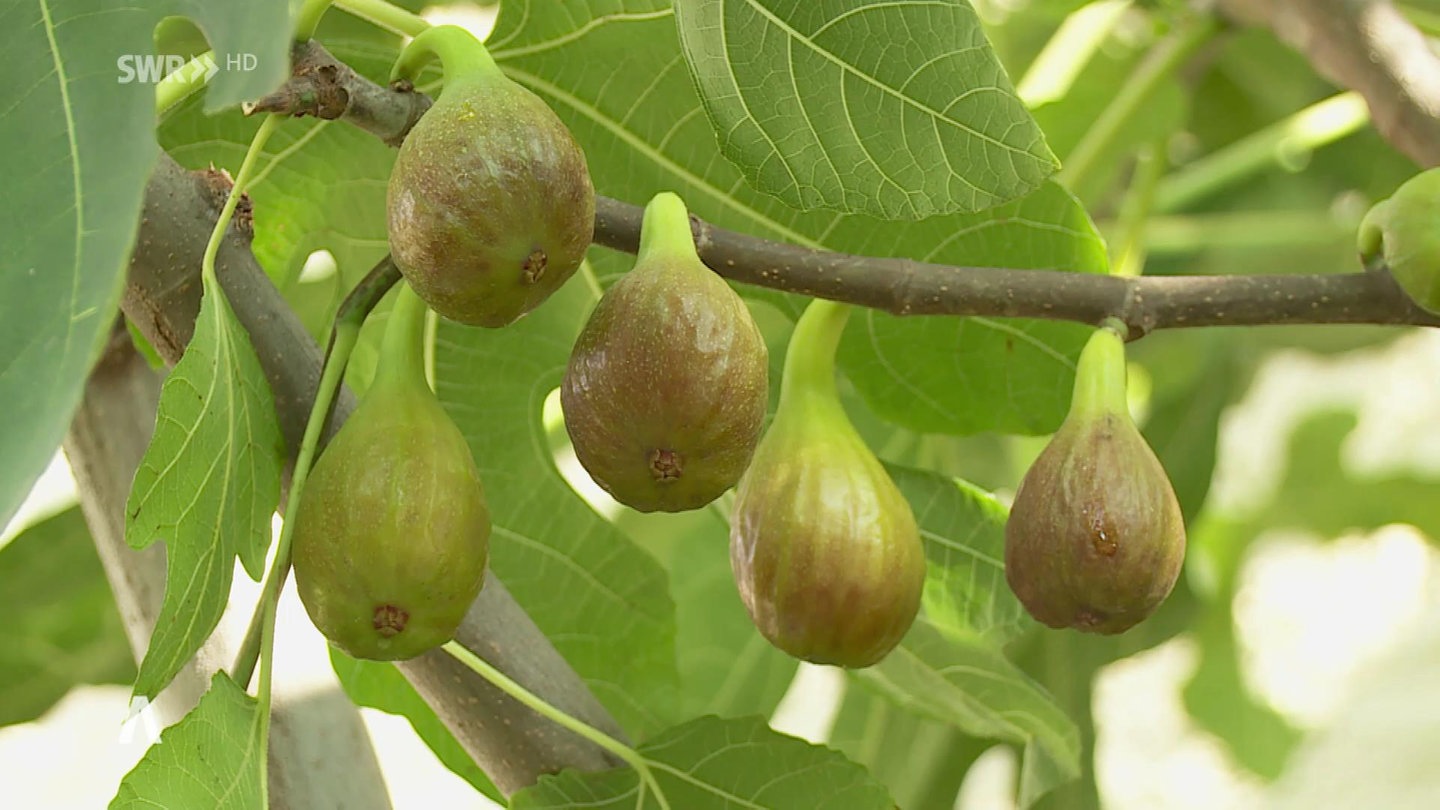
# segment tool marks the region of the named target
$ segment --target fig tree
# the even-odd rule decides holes
[[[491,523],[477,468],[462,434],[424,381],[422,356],[424,304],[403,284],[386,333],[376,378],[364,398],[319,457],[308,478],[294,517],[292,556],[297,590],[313,622],[329,640],[353,657],[386,660],[411,658],[449,640],[483,585]]]
[[[698,258],[685,205],[675,194],[661,193],[647,205],[642,225],[641,242],[635,267],[604,294],[576,340],[560,390],[565,425],[579,461],[598,484],[620,502],[644,512],[691,510],[708,504],[740,479],[758,442],[768,402],[768,352],[762,336],[742,299]]]
[[[455,26],[436,26],[418,35],[403,51],[394,69],[395,78],[412,78],[432,55],[439,55],[445,71],[445,87],[436,102],[413,127],[400,148],[388,183],[387,205],[390,248],[396,265],[421,298],[439,314],[464,324],[494,327],[509,324],[544,301],[576,271],[593,236],[594,193],[584,154],[562,122],[538,96],[506,77],[474,36]]]
[[[1005,568],[1008,584],[1031,615],[1047,626],[1105,634],[1121,633],[1148,617],[1170,593],[1181,569],[1185,551],[1185,534],[1180,507],[1165,471],[1131,419],[1126,405],[1126,370],[1123,339],[1111,328],[1101,328],[1090,338],[1078,361],[1072,404],[1066,419],[1026,474],[1016,494],[1006,527]]]
[[[778,410],[738,488],[731,525],[730,546],[732,569],[743,602],[760,633],[780,650],[809,662],[859,668],[877,663],[897,645],[917,616],[925,577],[925,557],[913,510],[850,422],[838,398],[834,378],[834,353],[849,310],[845,305],[816,300],[799,320],[788,351]]]

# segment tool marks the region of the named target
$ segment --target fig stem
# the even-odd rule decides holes
[[[1124,339],[1107,321],[1106,325],[1096,330],[1086,344],[1077,363],[1075,383],[1069,416],[1096,416],[1107,414],[1129,415],[1126,396],[1127,374]]]
[[[402,79],[413,82],[432,58],[438,58],[443,68],[446,88],[464,79],[499,74],[499,69],[483,44],[469,31],[454,25],[443,25],[429,28],[420,33],[402,50],[391,72],[391,82]]]
[[[280,124],[283,117],[276,115],[267,115],[254,135],[240,166],[234,177],[232,187],[213,228],[202,258],[201,274],[203,287],[206,293],[224,296],[215,274],[215,261],[225,234],[240,200],[244,195],[254,175],[255,167],[267,141]]]
[[[644,210],[637,259],[637,267],[656,257],[687,260],[700,263],[691,228],[688,209],[680,197],[670,192],[661,192],[653,197]]]
[[[334,6],[350,14],[384,29],[407,36],[415,36],[430,27],[428,22],[418,15],[384,0],[334,0]]]
[[[851,305],[817,298],[810,303],[795,326],[787,352],[781,386],[779,410],[786,411],[786,402],[801,399],[831,401],[838,405],[838,392],[835,380],[835,360],[837,349],[851,310]]]
[[[649,767],[649,763],[638,751],[559,709],[528,690],[479,656],[456,641],[452,640],[443,645],[442,649],[518,702],[553,722],[614,755],[635,769],[646,785],[654,794],[662,810],[671,810],[668,801]]]
[[[304,3],[296,14],[296,28],[294,38],[296,42],[304,42],[311,39],[322,17],[332,4],[333,0],[304,0]]]
[[[381,346],[380,361],[372,387],[393,386],[412,388],[418,385],[429,390],[425,372],[424,349],[426,305],[406,282],[398,285],[398,296],[391,310]]]

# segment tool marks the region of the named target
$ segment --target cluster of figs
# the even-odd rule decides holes
[[[356,657],[387,660],[411,658],[450,640],[484,584],[491,524],[480,476],[465,438],[431,392],[423,369],[425,309],[465,325],[502,328],[536,307],[575,273],[593,236],[595,198],[583,151],[543,100],[504,76],[477,40],[461,29],[440,25],[412,39],[395,65],[395,78],[410,78],[437,56],[445,71],[444,91],[403,142],[387,189],[391,256],[405,277],[385,333],[376,380],[311,470],[294,519],[293,563],[298,592],[315,625],[338,647]],[[729,552],[740,597],[761,634],[785,653],[812,662],[862,668],[878,662],[898,644],[918,615],[926,578],[926,554],[911,506],[849,421],[836,390],[834,358],[849,308],[815,300],[800,318],[788,348],[777,409],[767,429],[769,352],[742,298],[699,259],[686,206],[675,194],[660,193],[646,206],[635,267],[605,292],[576,341],[560,390],[565,425],[581,465],[612,497],[636,510],[672,512],[702,508],[735,487]],[[1175,582],[1184,550],[1184,527],[1166,474],[1127,415],[1123,342],[1115,330],[1101,328],[1081,353],[1072,412],[1020,486],[1006,532],[1006,573],[1012,588],[1029,611],[1047,625],[1106,633],[1122,632],[1154,611]]]

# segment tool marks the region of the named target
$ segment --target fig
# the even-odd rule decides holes
[[[1033,618],[1048,626],[1104,634],[1121,634],[1153,613],[1171,592],[1184,560],[1186,537],[1179,504],[1165,470],[1131,419],[1126,402],[1126,371],[1123,338],[1112,328],[1101,328],[1089,339],[1079,359],[1071,407],[1063,423],[1025,475],[1015,497],[1005,531],[1005,573],[1010,587]]]
[[[730,547],[732,569],[742,601],[758,630],[773,645],[792,656],[814,663],[861,668],[877,663],[897,645],[917,616],[925,577],[925,554],[911,507],[850,422],[838,398],[834,378],[834,355],[849,309],[844,305],[818,300],[811,304],[797,325],[787,355],[779,405],[774,418],[738,488],[731,524]]]
[[[1431,169],[1417,175],[1406,182],[1389,198],[1374,205],[1362,220],[1358,237],[1358,249],[1368,265],[1379,258],[1398,284],[1415,303],[1430,312],[1440,314],[1440,169]]]
[[[506,77],[474,36],[455,26],[436,26],[418,35],[403,51],[394,71],[397,78],[412,77],[431,55],[439,55],[446,74],[443,93],[412,129],[400,147],[388,184],[387,209],[390,248],[396,265],[421,298],[437,313],[464,324],[496,328],[511,323],[540,304],[576,272],[593,237],[595,196],[584,154],[564,124],[538,96]]]
[[[482,588],[491,524],[479,473],[463,436],[429,388],[424,378],[422,348],[424,305],[402,281],[400,295],[386,330],[380,365],[371,388],[317,460],[306,481],[294,519],[292,562],[298,593],[315,626],[336,646],[356,658],[394,660],[411,658],[448,641]]]
[[[620,502],[642,512],[692,510],[708,504],[740,479],[758,443],[768,402],[768,352],[761,334],[742,299],[698,258],[685,205],[675,194],[661,193],[646,206],[643,222],[636,266],[604,294],[576,340],[560,390],[564,421],[578,460],[596,482]]]

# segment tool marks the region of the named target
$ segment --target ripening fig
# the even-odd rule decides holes
[[[401,296],[391,316],[375,381],[365,397],[331,441],[309,474],[295,515],[292,552],[296,588],[314,624],[331,641],[352,657],[386,660],[409,659],[449,640],[482,587],[491,525],[478,471],[462,434],[425,383],[422,361],[424,304],[402,283]]]
[[[768,402],[768,352],[762,336],[742,299],[698,258],[685,205],[675,194],[661,193],[646,208],[636,266],[604,294],[577,339],[560,390],[565,425],[580,463],[596,482],[620,502],[642,512],[691,510],[706,505],[740,480],[759,439]]]
[[[403,51],[394,71],[397,77],[413,77],[432,55],[440,55],[447,76],[442,95],[414,126],[400,147],[388,184],[387,207],[390,248],[396,265],[421,298],[439,314],[464,324],[497,327],[511,323],[544,301],[576,271],[593,236],[594,193],[584,154],[562,122],[537,95],[504,76],[477,39],[455,26],[436,26],[420,34]]]
[[[1433,313],[1440,314],[1440,169],[1430,169],[1406,181],[1390,198],[1375,204],[1365,216],[1359,229],[1358,248],[1367,265],[1378,256],[1399,285],[1416,304]]]
[[[811,662],[857,668],[876,664],[898,644],[917,616],[925,577],[925,555],[911,506],[851,424],[838,399],[834,378],[834,354],[849,308],[829,301],[814,301],[800,319],[789,347],[778,410],[738,488],[731,524],[730,545],[732,568],[742,600],[761,634],[785,653]]]
[[[1152,614],[1170,593],[1183,563],[1186,540],[1181,511],[1166,472],[1130,418],[1126,402],[1126,370],[1123,339],[1108,327],[1094,333],[1080,356],[1071,408],[1064,422],[1026,474],[1016,494],[1006,527],[1005,568],[1008,584],[1031,615],[1048,626],[1106,634],[1122,633]]]

